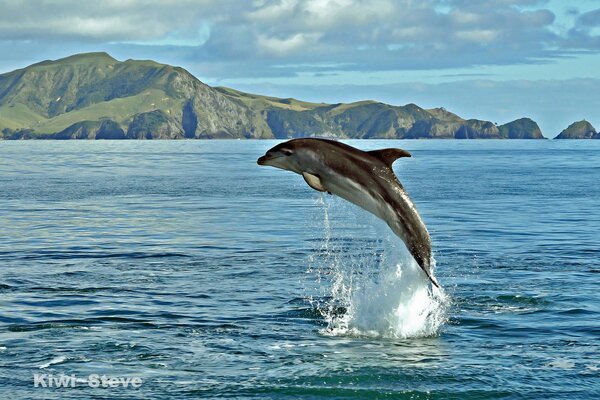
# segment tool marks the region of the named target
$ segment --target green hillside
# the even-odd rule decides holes
[[[426,110],[415,105],[395,106],[373,101],[364,101],[346,104],[311,103],[289,98],[285,99],[245,93],[229,88],[207,86],[183,69],[150,61],[130,60],[120,62],[105,53],[86,53],[54,61],[44,61],[19,70],[0,75],[0,138],[7,139],[45,138],[50,139],[100,139],[259,138],[286,138],[312,136],[322,136],[344,138],[538,138],[542,136],[536,123],[530,120],[519,120],[499,127],[487,121],[465,120],[442,108]]]
[[[522,118],[498,127],[503,138],[512,139],[536,139],[543,138],[542,133],[537,123],[529,118]]]

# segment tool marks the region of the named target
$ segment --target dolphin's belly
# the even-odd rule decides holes
[[[414,205],[411,200],[401,187],[389,182],[386,186],[373,183],[374,187],[367,187],[352,179],[337,174],[323,181],[326,190],[354,204],[375,215],[387,223],[394,233],[402,240],[418,262],[427,272],[431,254],[429,234]]]
[[[411,200],[400,186],[389,182],[382,183],[378,182],[373,182],[370,187],[352,179],[347,178],[342,175],[336,174],[335,179],[328,179],[324,181],[325,188],[330,192],[358,206],[375,215],[388,223],[393,230],[404,240],[401,235],[407,230],[417,233],[421,236],[428,236],[426,228],[416,208]]]
[[[389,219],[394,217],[390,205],[384,201],[383,197],[378,195],[368,188],[360,184],[355,181],[342,176],[339,176],[334,179],[328,180],[324,182],[328,191],[358,206],[384,220],[389,223]]]

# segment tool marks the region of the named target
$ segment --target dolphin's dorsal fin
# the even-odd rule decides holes
[[[321,181],[319,177],[315,175],[305,172],[303,172],[302,175],[307,184],[312,188],[316,190],[321,192],[325,192],[326,190],[323,186]]]
[[[404,157],[411,157],[411,154],[407,151],[402,149],[394,148],[387,148],[378,150],[368,151],[369,154],[379,159],[383,162],[390,167],[392,166],[393,162],[399,158]]]

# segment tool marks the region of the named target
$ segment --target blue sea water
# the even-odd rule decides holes
[[[337,198],[314,192],[296,174],[255,165],[257,159],[274,141],[29,141],[0,142],[0,397],[13,399],[150,398],[233,398],[600,399],[600,141],[348,141],[359,148],[402,147],[414,155],[393,165],[431,232],[437,265],[436,274],[446,293],[430,292],[398,239],[377,218]],[[89,374],[143,379],[140,388],[96,388],[89,386]],[[34,375],[75,376],[78,384],[67,388],[34,387]]]

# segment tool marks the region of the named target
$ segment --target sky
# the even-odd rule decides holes
[[[537,121],[546,137],[553,137],[573,121],[587,119],[600,130],[600,0],[204,0],[98,0],[93,2],[64,0],[0,0],[0,74],[47,59],[56,59],[80,52],[105,51],[118,59],[149,59],[184,67],[208,85],[231,87],[248,92],[320,102],[336,103],[371,99],[397,105],[415,103],[424,108],[443,107],[465,118],[477,118],[503,123],[522,117],[530,117]]]

